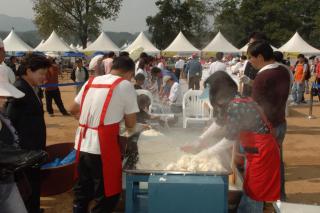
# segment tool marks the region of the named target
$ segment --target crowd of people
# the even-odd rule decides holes
[[[120,122],[124,121],[127,131],[134,131],[137,121],[145,124],[149,120],[159,120],[159,117],[151,115],[149,109],[151,101],[145,94],[136,95],[142,90],[148,91],[156,101],[169,109],[170,113],[178,115],[182,113],[183,94],[189,89],[198,90],[203,89],[209,93],[209,100],[215,112],[215,120],[194,145],[181,148],[186,152],[196,153],[211,146],[221,145],[208,143],[208,139],[222,128],[226,128],[228,133],[221,143],[237,145],[238,158],[236,162],[238,167],[244,173],[244,192],[237,212],[262,212],[266,202],[286,199],[284,183],[283,143],[287,127],[285,112],[289,95],[293,96],[293,105],[305,103],[304,94],[310,92],[310,80],[314,76],[316,82],[320,85],[320,61],[318,57],[307,58],[299,53],[296,63],[291,65],[289,60],[284,60],[282,52],[273,51],[266,37],[261,33],[250,34],[247,56],[225,55],[221,51],[206,61],[194,52],[189,58],[179,57],[168,59],[161,57],[154,57],[142,52],[135,63],[126,52],[121,52],[118,57],[114,52],[110,52],[97,60],[93,70],[88,70],[82,59],[77,59],[70,78],[75,83],[76,95],[70,113],[65,109],[58,86],[60,70],[54,59],[32,54],[20,60],[19,66],[16,57],[11,57],[7,64],[3,63],[5,54],[2,41],[0,41],[0,81],[11,86],[0,87],[1,108],[0,113],[0,139],[10,141],[10,138],[19,138],[19,147],[28,150],[46,150],[46,127],[42,99],[43,95],[41,85],[44,89],[47,112],[51,117],[55,115],[52,106],[52,98],[63,116],[73,115],[80,122],[75,137],[75,148],[77,152],[77,172],[78,180],[74,188],[74,198],[73,209],[74,213],[84,213],[88,211],[90,201],[95,198],[96,204],[90,212],[112,212],[119,200],[122,189],[121,155],[118,140]],[[28,212],[33,213],[44,212],[40,207],[40,167],[31,167],[24,170],[23,176],[30,186],[31,192],[23,203],[13,179],[0,180],[0,209],[9,209],[5,212]],[[8,196],[4,197],[3,189],[10,181],[11,192],[14,198]],[[13,89],[17,90],[25,95],[11,95]],[[14,199],[15,205],[5,200]],[[9,132],[2,127],[7,124]]]

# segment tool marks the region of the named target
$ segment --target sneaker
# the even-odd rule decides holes
[[[295,106],[300,105],[296,102],[292,102],[288,105],[291,106]]]
[[[63,113],[62,112],[63,116],[72,116],[67,112]]]
[[[49,114],[50,117],[54,117],[54,114]]]

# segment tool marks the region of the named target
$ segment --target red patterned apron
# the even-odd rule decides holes
[[[274,135],[272,126],[261,109],[257,107],[258,112],[259,112],[263,120],[270,130],[270,133],[265,134],[252,132],[240,132],[240,142],[243,147],[245,151],[245,155],[247,160],[243,187],[246,194],[251,198],[257,201],[275,201],[280,199],[280,150],[278,144]],[[247,103],[254,101],[250,98],[237,98],[232,101],[236,103],[242,102]]]

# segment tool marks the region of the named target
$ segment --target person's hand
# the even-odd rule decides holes
[[[240,77],[240,82],[244,83],[245,84],[250,84],[251,80],[248,76],[244,75]]]
[[[146,124],[141,124],[141,127],[142,125],[143,130],[147,130],[151,129],[151,126]]]

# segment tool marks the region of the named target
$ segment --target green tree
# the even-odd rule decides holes
[[[198,47],[202,45],[202,38],[204,38],[207,31],[207,20],[206,13],[207,15],[206,5],[203,1],[191,0],[182,1],[178,0],[159,0],[154,4],[159,8],[159,12],[155,16],[151,16],[147,17],[146,21],[150,32],[152,36],[152,40],[158,48],[163,49],[167,47],[174,39],[180,31],[194,44]]]
[[[248,34],[254,31],[260,31],[265,33],[270,40],[272,44],[279,47],[279,46],[283,45],[297,30],[305,40],[313,45],[319,46],[319,27],[320,1],[316,0],[301,1],[293,0],[221,0],[214,5],[218,8],[214,11],[215,22],[214,20],[214,27],[216,31],[220,30],[236,45],[240,47],[246,43]]]
[[[68,35],[68,37],[76,36],[81,42],[84,48],[87,46],[87,41],[89,37],[94,36],[98,34],[102,19],[114,20],[118,14],[123,0],[33,0],[33,9],[35,13],[35,22],[38,27],[39,31],[42,36],[47,36],[54,30],[63,35]]]

